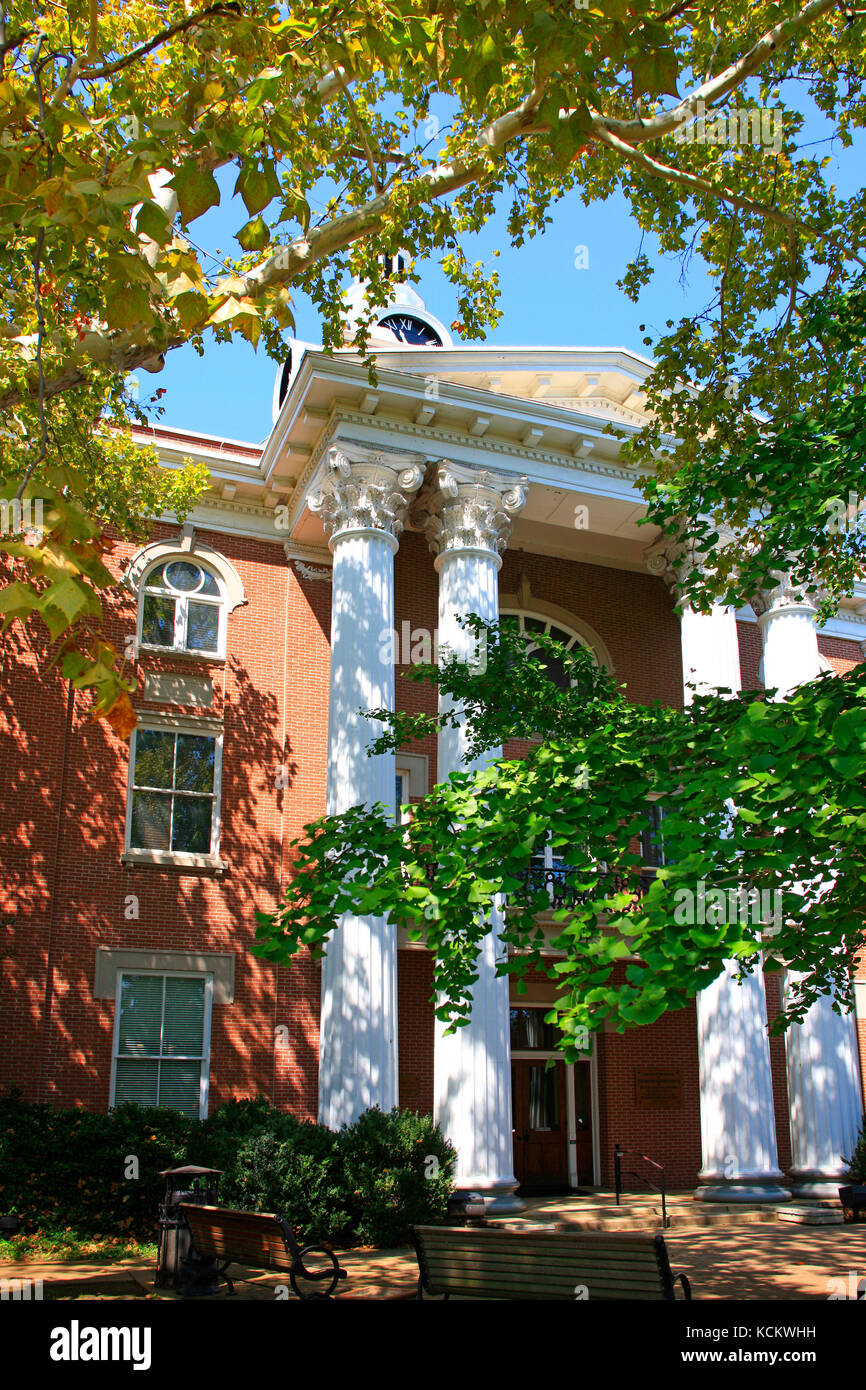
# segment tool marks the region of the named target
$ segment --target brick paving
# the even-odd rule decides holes
[[[671,1198],[672,1227],[665,1233],[673,1269],[688,1274],[695,1298],[703,1300],[825,1300],[834,1292],[842,1292],[866,1278],[866,1223],[846,1226],[798,1226],[781,1222],[769,1211],[710,1211],[682,1196]],[[89,1263],[23,1262],[0,1264],[0,1280],[42,1279],[44,1299],[118,1299],[150,1297],[172,1300],[179,1298],[172,1290],[153,1290],[153,1263],[126,1259],[112,1264]],[[418,1268],[413,1251],[355,1249],[340,1252],[340,1262],[349,1273],[338,1297],[354,1299],[413,1298]],[[612,1217],[613,1197],[600,1194],[579,1202],[556,1199],[534,1200],[519,1220],[527,1225],[552,1223],[588,1228],[659,1229],[653,1201],[633,1202]],[[231,1272],[240,1299],[273,1300],[288,1283],[284,1275],[232,1266]],[[214,1298],[220,1300],[232,1297],[223,1289]],[[728,1224],[696,1225],[707,1220]]]

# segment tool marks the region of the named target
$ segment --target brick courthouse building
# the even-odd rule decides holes
[[[664,1164],[669,1186],[697,1187],[704,1197],[778,1200],[836,1177],[862,1118],[861,1066],[866,1062],[866,986],[858,986],[858,1018],[840,1019],[822,1002],[784,1039],[767,1039],[766,1020],[778,1005],[776,975],[737,986],[723,976],[692,1005],[624,1035],[603,1032],[583,1062],[545,1069],[553,1041],[543,1019],[552,986],[538,975],[519,1001],[493,972],[494,938],[482,963],[471,1027],[441,1037],[430,1002],[431,964],[425,949],[385,922],[346,920],[322,968],[303,958],[278,969],[251,955],[256,909],[272,910],[291,870],[290,842],[313,817],[367,800],[415,800],[459,763],[460,731],[414,746],[411,755],[367,759],[361,707],[431,708],[432,691],[394,678],[432,636],[459,642],[458,613],[511,614],[525,629],[588,645],[638,702],[682,703],[685,683],[786,689],[830,667],[840,674],[862,660],[866,591],[851,599],[819,634],[810,609],[777,590],[741,612],[675,615],[671,568],[639,520],[643,505],[618,457],[619,440],[640,425],[646,361],[622,349],[460,347],[407,286],[380,316],[376,387],[354,353],[326,354],[297,342],[276,386],[274,428],[262,447],[158,426],[149,433],[168,468],[189,456],[208,464],[212,489],[183,525],[156,523],[148,546],[116,545],[117,588],[110,600],[109,637],[134,655],[139,725],[129,748],[56,675],[36,676],[42,653],[17,626],[3,638],[2,902],[3,972],[0,1085],[18,1085],[29,1099],[103,1110],[124,1098],[178,1106],[201,1116],[229,1098],[264,1093],[280,1107],[339,1126],[373,1103],[434,1111],[460,1151],[459,1180],[509,1208],[516,1179],[526,1188],[610,1183],[616,1142]],[[394,631],[396,661],[383,660],[383,634]],[[548,858],[551,895],[567,890]]]

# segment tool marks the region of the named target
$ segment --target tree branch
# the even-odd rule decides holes
[[[75,60],[64,79],[53,94],[48,105],[53,108],[63,102],[76,81],[97,81],[111,76],[138,61],[158,47],[180,34],[210,18],[221,16],[243,17],[242,6],[235,0],[220,0],[215,4],[183,19],[163,30],[151,39],[116,60],[97,67],[85,66],[93,57],[90,43],[86,55]]]
[[[782,209],[734,192],[719,186],[704,178],[659,162],[643,151],[634,148],[611,132],[599,130],[595,133],[597,139],[628,161],[644,169],[647,173],[686,188],[692,193],[707,195],[724,201],[741,210],[754,213],[786,227],[798,230],[813,240],[826,235],[826,231],[801,221]],[[852,251],[852,258],[864,264]]]
[[[243,296],[256,300],[267,289],[288,284],[315,263],[339,251],[376,230],[393,200],[397,186],[393,186],[357,209],[327,223],[279,249],[243,279]],[[125,372],[152,363],[167,351],[186,342],[187,334],[169,329],[163,344],[141,339],[132,331],[113,333],[98,329],[91,330],[43,384],[46,399],[87,381],[89,365]],[[476,138],[481,157],[469,164],[458,160],[424,172],[417,181],[422,201],[430,202],[484,178],[494,157],[509,141],[534,132],[533,117],[544,90],[540,85],[514,110],[496,119]],[[16,386],[0,393],[0,409],[8,409],[27,395],[36,395],[37,383],[32,377],[25,391]],[[215,295],[226,299],[239,295],[239,277],[233,276],[216,284]],[[326,82],[338,91],[341,84],[331,75]]]
[[[664,136],[694,114],[698,100],[707,104],[723,100],[772,56],[834,7],[838,0],[810,0],[797,14],[770,28],[744,56],[716,77],[700,85],[674,109],[647,120],[618,120],[592,111],[593,138],[650,175],[677,184],[693,193],[713,197],[816,239],[825,234],[783,210],[716,185],[706,179],[658,162],[634,146]],[[269,288],[288,285],[312,265],[372,233],[379,226],[397,191],[406,192],[405,183],[391,186],[363,206],[334,219],[275,252],[243,279],[243,296],[254,300]],[[485,178],[496,155],[511,141],[546,132],[550,128],[535,121],[545,85],[538,83],[519,106],[491,122],[477,137],[478,159],[456,160],[424,172],[415,183],[422,202],[431,202]],[[88,367],[81,363],[81,355],[106,368],[125,371],[152,363],[166,351],[186,341],[185,334],[169,331],[163,343],[135,341],[131,333],[110,334],[98,329],[85,335],[83,347],[77,346],[43,386],[47,397],[87,379]],[[322,101],[346,89],[346,74],[338,68],[317,81],[314,91]],[[238,276],[216,285],[216,295],[226,298],[238,295]],[[0,409],[14,405],[26,392],[15,386],[0,395]],[[203,164],[213,168],[230,161],[214,152]],[[35,395],[35,381],[28,382],[28,392]],[[299,96],[296,101],[299,107],[306,98]],[[853,260],[865,264],[853,251]]]
[[[670,133],[695,114],[698,101],[709,107],[721,101],[753,75],[780,49],[786,46],[836,6],[839,0],[810,0],[798,13],[771,28],[738,60],[717,76],[706,81],[696,88],[675,107],[648,119],[621,119],[605,116],[599,112],[591,112],[594,132],[615,134],[633,146]]]

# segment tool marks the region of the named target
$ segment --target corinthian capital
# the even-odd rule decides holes
[[[751,598],[751,605],[758,618],[795,608],[799,609],[806,608],[814,611],[816,607],[815,598],[820,599],[821,595],[812,593],[807,586],[794,583],[789,572],[775,571],[774,576],[779,580],[775,586],[766,586],[757,591]]]
[[[418,518],[423,525],[432,552],[437,556],[463,549],[487,550],[498,556],[507,546],[515,517],[525,504],[529,484],[527,478],[495,474],[486,470],[476,470],[444,461],[438,469],[436,482]]]
[[[397,539],[402,531],[410,502],[423,481],[424,473],[423,463],[414,455],[392,454],[356,446],[330,448],[324,476],[308,498],[309,509],[321,517],[327,533],[332,538],[342,532],[363,529],[379,530]]]
[[[708,553],[675,537],[664,535],[644,552],[645,566],[650,573],[663,579],[676,601],[682,599],[684,592],[684,581],[693,570],[703,571]],[[734,534],[729,528],[717,525],[718,540],[715,546],[725,546],[735,539]]]

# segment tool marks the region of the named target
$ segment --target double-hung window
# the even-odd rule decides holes
[[[191,721],[179,728],[161,724],[155,716],[153,722],[144,720],[134,732],[131,745],[127,841],[128,856],[162,862],[218,861],[219,854],[221,749],[222,737],[215,726]]]
[[[139,644],[146,648],[167,649],[212,657],[224,656],[225,650],[226,608],[223,591],[217,578],[208,568],[190,559],[173,558],[153,566],[143,578],[140,600]]]
[[[111,1096],[112,1106],[125,1102],[172,1108],[198,1120],[207,1116],[208,1076],[213,979],[211,974],[178,974],[147,971],[129,972],[120,970],[117,981]]]

